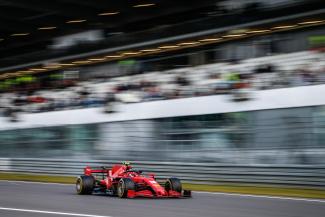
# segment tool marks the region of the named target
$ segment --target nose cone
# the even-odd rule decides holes
[[[169,194],[168,193],[165,189],[166,188],[164,188],[158,184],[155,185],[156,189],[155,188],[157,195],[161,196],[165,196]]]
[[[168,194],[166,190],[162,188],[163,189],[160,189],[156,191],[158,197],[159,196],[168,196]]]

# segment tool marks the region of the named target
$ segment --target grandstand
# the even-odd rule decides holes
[[[248,83],[243,87],[248,91],[254,91],[262,89],[270,89],[309,85],[316,85],[324,83],[324,60],[325,56],[322,52],[312,51],[303,51],[294,53],[268,56],[243,60],[238,63],[220,63],[183,68],[173,70],[152,72],[136,75],[111,78],[106,81],[101,81],[105,79],[95,79],[77,83],[71,87],[64,90],[40,90],[33,93],[33,95],[44,99],[39,101],[32,101],[25,103],[21,111],[31,112],[57,110],[70,108],[91,107],[104,106],[107,102],[107,94],[115,94],[116,101],[124,103],[133,103],[147,101],[172,99],[186,97],[200,96],[218,94],[229,94],[233,90],[242,88],[236,87],[235,83]],[[270,66],[274,68],[272,71],[262,73],[258,72],[259,68]],[[12,95],[11,93],[2,95],[3,107],[6,107],[5,99]],[[81,99],[80,92],[85,89],[90,93],[85,97]],[[230,75],[235,72],[238,76],[237,80],[231,80]],[[310,75],[305,75],[301,73],[306,69],[310,70]],[[180,77],[186,79],[186,85],[178,81]],[[30,98],[33,96],[26,96]]]

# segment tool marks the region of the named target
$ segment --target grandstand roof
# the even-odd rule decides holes
[[[166,0],[162,1],[156,0],[120,0],[116,1],[98,0],[53,0],[49,1],[39,0],[0,0],[0,40],[2,40],[0,46],[0,51],[6,51],[6,55],[13,53],[19,48],[21,53],[24,49],[30,51],[44,48],[52,38],[64,35],[80,32],[87,30],[104,29],[107,34],[124,33],[146,29],[170,23],[180,22],[187,19],[191,16],[197,15],[215,4],[216,0],[208,0],[202,1],[197,5],[197,1],[179,0],[175,1],[171,0]]]
[[[215,0],[195,1],[183,0],[120,0],[116,1],[98,0],[53,0],[49,1],[39,0],[0,0],[0,70],[2,74],[15,72],[16,68],[24,70],[25,64],[39,65],[47,61],[64,57],[69,57],[62,60],[73,60],[84,57],[75,56],[82,54],[91,58],[95,58],[88,54],[102,49],[119,48],[126,45],[142,44],[143,42],[156,41],[158,46],[166,42],[157,42],[159,40],[192,33],[215,30],[246,23],[273,19],[277,17],[311,12],[318,18],[323,18],[325,7],[322,0],[302,1],[306,5],[287,5],[262,11],[256,10],[258,6],[250,5],[239,13],[231,10],[224,13],[224,8],[219,7],[217,3],[229,1]],[[83,43],[65,50],[54,50],[47,49],[53,44],[53,40],[59,37],[94,30],[100,30],[104,34],[103,40],[99,40],[95,43]],[[143,45],[141,49],[146,49],[147,45]],[[111,55],[105,51],[105,55]],[[314,18],[307,18],[313,21]]]

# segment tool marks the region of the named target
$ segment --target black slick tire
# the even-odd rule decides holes
[[[165,189],[168,193],[169,190],[171,190],[181,193],[182,191],[182,186],[181,181],[177,178],[170,178],[166,180],[165,185]]]
[[[131,180],[133,179],[127,178],[121,178],[119,182],[117,188],[117,196],[121,198],[126,198],[127,196],[128,190],[135,190],[135,183]]]
[[[81,176],[77,178],[76,183],[76,190],[79,195],[88,195],[92,194],[94,188],[95,180],[93,176]]]

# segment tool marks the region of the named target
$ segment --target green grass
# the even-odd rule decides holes
[[[323,188],[317,189],[313,188],[291,187],[276,186],[250,185],[233,184],[229,185],[224,184],[220,185],[214,185],[192,184],[184,183],[183,186],[184,189],[189,189],[195,191],[221,192],[226,193],[233,193],[248,194],[259,195],[280,196],[293,197],[310,198],[325,199],[325,189]],[[37,182],[58,183],[73,184],[75,181],[75,177],[65,176],[56,176],[32,174],[14,173],[8,173],[0,172],[0,180],[32,181]]]
[[[248,194],[259,195],[280,196],[293,197],[312,198],[325,199],[325,189],[306,188],[298,187],[286,187],[272,186],[254,185],[256,186],[248,185],[239,185],[241,184],[235,185],[203,185],[189,184],[185,183],[183,188],[199,191],[219,192],[228,193],[233,193]]]
[[[56,176],[32,174],[14,173],[1,173],[0,171],[0,180],[6,180],[25,181],[45,182],[50,183],[59,183],[70,184],[74,183],[76,179],[75,177],[63,176]]]

